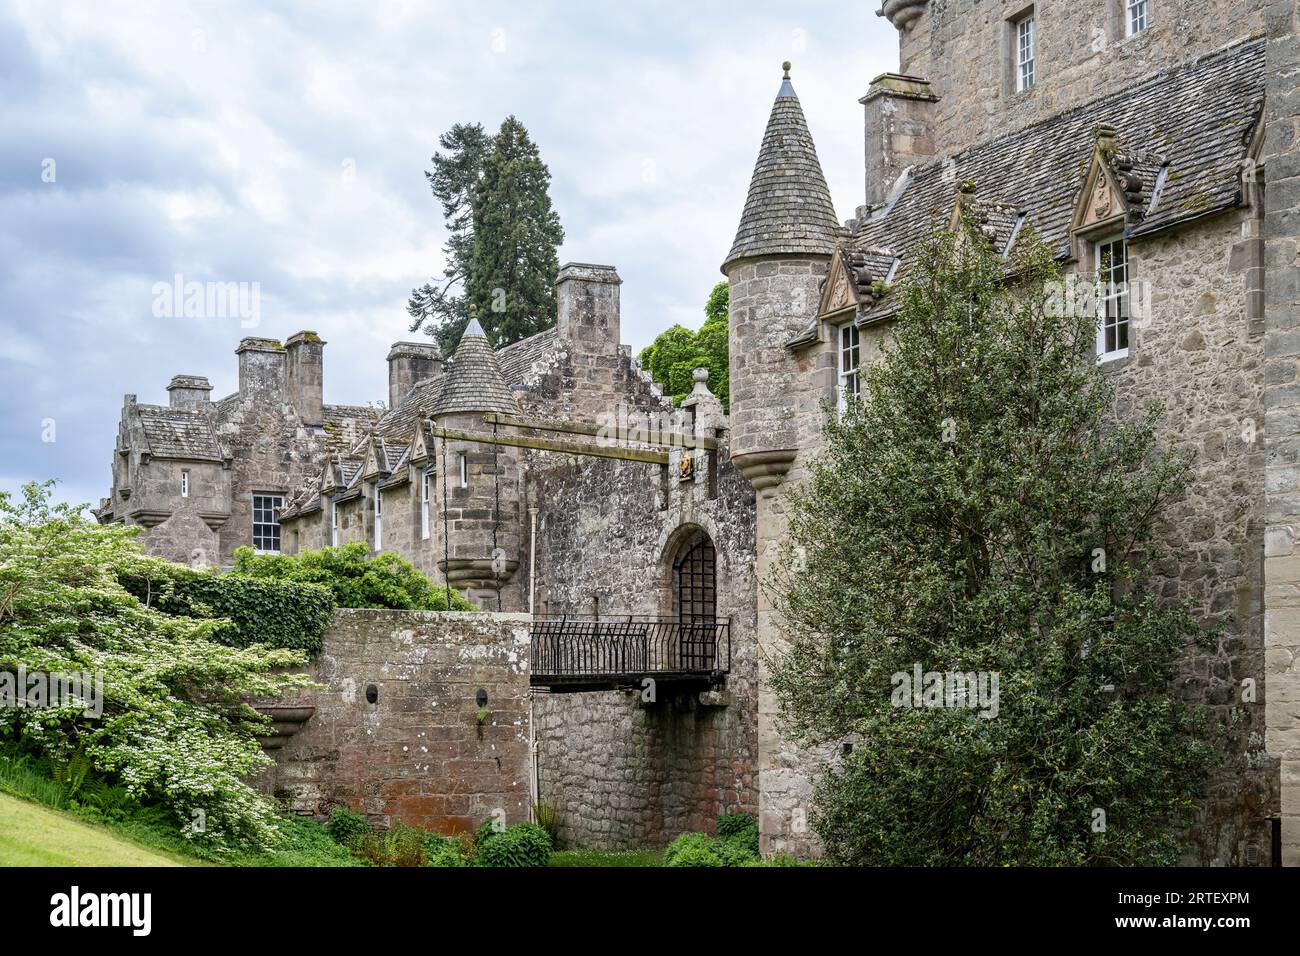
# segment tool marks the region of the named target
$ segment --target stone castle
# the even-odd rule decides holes
[[[404,557],[487,612],[529,612],[531,692],[513,721],[531,756],[531,796],[558,808],[563,838],[611,848],[660,843],[734,809],[758,814],[764,851],[817,852],[807,818],[817,768],[836,753],[804,751],[783,735],[762,662],[782,649],[782,628],[759,586],[785,536],[786,499],[820,449],[826,405],[854,400],[857,369],[877,356],[897,306],[891,293],[933,216],[974,215],[992,246],[1006,252],[1028,225],[1052,246],[1067,272],[1091,276],[1104,267],[1097,359],[1116,379],[1121,413],[1157,400],[1167,406],[1166,439],[1196,452],[1196,482],[1170,510],[1163,588],[1221,627],[1217,647],[1188,651],[1175,692],[1206,703],[1232,732],[1235,751],[1211,781],[1189,862],[1260,865],[1300,862],[1300,660],[1300,272],[1297,268],[1300,51],[1294,0],[1041,0],[1035,4],[962,0],[885,0],[880,13],[900,31],[900,71],[877,77],[865,92],[865,201],[840,224],[787,65],[761,143],[735,241],[721,265],[730,287],[730,414],[725,414],[701,369],[690,397],[674,408],[619,342],[619,279],[614,267],[568,263],[557,276],[558,312],[553,328],[494,351],[475,322],[445,362],[430,344],[399,342],[390,350],[387,410],[323,403],[323,342],[312,332],[239,344],[239,392],[211,403],[205,378],[176,376],[165,408],[126,398],[103,520],[144,524],[150,552],[192,564],[228,564],[237,546],[288,552],[357,540]],[[463,826],[481,807],[414,779],[404,739],[389,740],[354,772],[384,778],[357,796],[370,812]],[[280,752],[287,779],[334,754],[324,735],[291,738]],[[445,772],[497,773],[481,737],[447,745]],[[316,778],[301,806],[340,798]]]

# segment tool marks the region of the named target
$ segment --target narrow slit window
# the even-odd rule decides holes
[[[462,488],[468,488],[468,462],[466,453],[462,452],[458,455],[459,477],[459,486]]]
[[[1016,92],[1027,91],[1035,85],[1036,35],[1035,16],[1031,13],[1015,22],[1016,70]]]
[[[330,540],[331,546],[338,546],[339,542],[339,521],[338,506],[336,502],[330,502],[330,509],[331,519]]]
[[[1121,238],[1097,243],[1096,250],[1099,296],[1098,359],[1102,361],[1128,356],[1130,324],[1130,309],[1127,253],[1125,240]]]
[[[186,498],[189,496],[189,490],[190,486],[188,470],[182,470],[181,475],[181,497]]]
[[[849,401],[858,397],[860,393],[859,371],[860,349],[860,330],[851,322],[838,329],[838,406],[841,414],[847,409]]]
[[[420,509],[420,520],[421,538],[427,540],[430,536],[430,496],[432,475],[431,471],[424,471],[421,476]]]
[[[377,487],[375,491],[374,536],[374,550],[378,553],[382,548],[383,504],[383,493]]]

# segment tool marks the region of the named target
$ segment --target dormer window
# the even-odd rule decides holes
[[[1015,92],[1023,92],[1033,88],[1035,81],[1036,38],[1035,18],[1031,7],[1030,11],[1014,22],[1015,52]]]
[[[1126,7],[1125,16],[1125,36],[1133,36],[1145,30],[1149,24],[1150,19],[1149,6],[1149,0],[1125,0]]]
[[[851,321],[837,329],[838,407],[841,415],[847,410],[850,400],[854,400],[860,395],[860,384],[858,375],[860,352],[860,331],[854,323]]]
[[[1130,308],[1126,241],[1121,237],[1099,242],[1095,246],[1099,297],[1099,319],[1097,349],[1098,361],[1104,362],[1128,356],[1130,325]]]

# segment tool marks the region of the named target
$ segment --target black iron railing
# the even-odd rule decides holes
[[[714,677],[730,671],[730,629],[728,620],[686,620],[631,616],[595,618],[575,616],[554,617],[534,617],[531,632],[531,670],[533,682],[597,679],[613,681],[649,676]]]

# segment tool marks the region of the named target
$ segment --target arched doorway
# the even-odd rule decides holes
[[[672,564],[674,615],[678,624],[679,642],[679,665],[681,669],[691,671],[712,669],[716,658],[717,646],[716,552],[713,543],[703,530],[697,529],[681,546]]]

